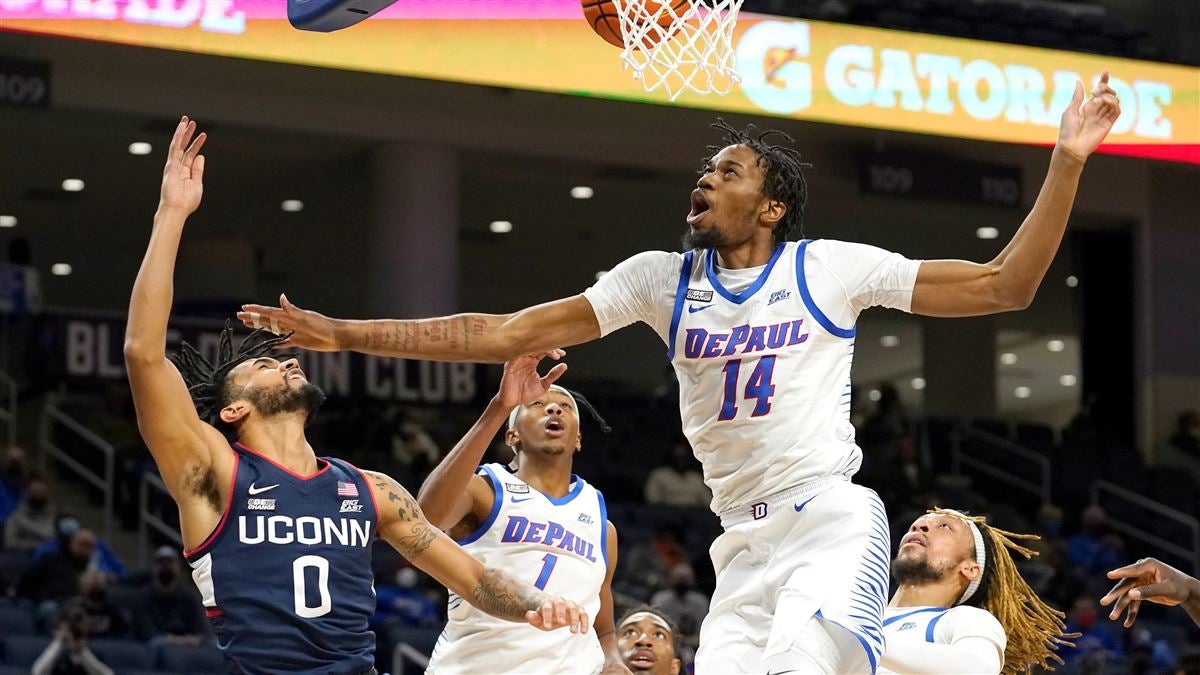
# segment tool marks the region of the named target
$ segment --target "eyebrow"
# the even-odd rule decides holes
[[[274,359],[269,357],[259,357],[254,360],[250,365],[255,366],[262,362],[278,362]]]

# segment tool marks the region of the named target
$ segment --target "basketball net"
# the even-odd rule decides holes
[[[735,69],[732,36],[738,12],[744,0],[690,0],[678,11],[671,6],[676,0],[660,0],[652,11],[641,0],[613,0],[619,15],[624,48],[622,58],[626,69],[633,71],[634,78],[640,80],[648,93],[662,88],[672,101],[687,90],[702,94],[727,94],[740,79]]]

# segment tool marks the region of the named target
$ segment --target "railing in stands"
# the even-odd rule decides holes
[[[8,446],[16,444],[17,427],[18,393],[17,382],[5,372],[0,371],[0,389],[3,393],[3,405],[0,405],[0,422],[5,425],[5,440]]]
[[[394,647],[392,655],[392,666],[391,675],[405,675],[407,665],[411,664],[417,667],[417,672],[423,673],[429,664],[429,658],[419,651],[407,643],[401,642]]]
[[[1096,480],[1091,487],[1091,503],[1104,507],[1104,497],[1119,499],[1133,504],[1179,524],[1190,532],[1190,549],[1184,546],[1149,532],[1133,524],[1109,516],[1107,522],[1111,528],[1125,535],[1190,562],[1193,568],[1193,574],[1200,574],[1200,520],[1121,486],[1105,480]]]
[[[160,477],[151,473],[147,473],[143,475],[139,490],[138,537],[139,564],[144,568],[148,567],[149,535],[151,529],[171,541],[179,547],[183,546],[182,539],[178,529],[164,521],[155,513],[150,510],[150,497],[152,492],[159,493],[170,501],[170,495]]]
[[[1051,463],[1049,458],[1004,438],[963,423],[952,432],[952,472],[956,475],[962,475],[963,466],[989,476],[1035,496],[1043,503],[1049,503],[1051,498]],[[969,455],[970,451],[963,442],[969,439],[980,441],[1017,463],[1025,463],[1031,468],[1036,468],[1038,479],[1034,481],[1000,467],[993,462],[984,461]]]
[[[46,402],[39,425],[39,446],[42,452],[43,467],[51,459],[56,460],[103,493],[103,504],[104,536],[111,542],[113,515],[115,450],[111,444],[66,414],[55,405],[53,396]],[[104,476],[99,475],[70,454],[55,444],[53,431],[56,425],[69,430],[85,442],[88,447],[102,454],[104,462]]]

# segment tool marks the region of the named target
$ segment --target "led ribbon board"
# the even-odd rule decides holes
[[[1091,83],[1104,68],[1113,73],[1111,84],[1122,100],[1123,113],[1101,151],[1200,164],[1200,68],[839,24],[743,14],[733,39],[743,83],[727,96],[683,95],[673,105],[988,141],[1053,145],[1059,118],[1077,78]],[[617,51],[595,36],[583,19],[578,0],[400,0],[363,23],[331,34],[298,32],[288,24],[285,2],[251,0],[0,0],[0,29],[252,59],[670,105],[663,94],[648,94],[621,67]]]

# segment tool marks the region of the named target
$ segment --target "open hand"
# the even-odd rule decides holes
[[[1103,141],[1120,115],[1120,103],[1114,91],[1109,85],[1109,73],[1105,70],[1091,92],[1091,98],[1084,103],[1084,87],[1082,82],[1076,82],[1074,96],[1062,116],[1058,141],[1058,147],[1082,161],[1092,154]]]
[[[203,191],[203,177],[205,162],[205,157],[199,153],[207,138],[205,132],[196,136],[196,123],[184,116],[177,126],[168,149],[160,196],[160,209],[179,211],[185,216],[190,215],[199,207]]]
[[[1187,602],[1200,584],[1197,580],[1154,558],[1144,558],[1133,564],[1108,572],[1108,578],[1121,580],[1099,601],[1103,607],[1116,603],[1109,615],[1109,619],[1116,620],[1124,610],[1128,610],[1124,625],[1127,629],[1133,626],[1142,602],[1147,601],[1158,604],[1172,606]]]
[[[576,603],[557,596],[548,596],[541,604],[539,609],[526,612],[526,621],[534,627],[544,631],[549,631],[564,627],[569,627],[571,633],[586,634],[588,630],[588,617],[586,611]]]
[[[301,309],[289,301],[284,294],[280,294],[280,308],[247,303],[236,316],[246,327],[257,330],[261,328],[280,335],[291,333],[290,338],[279,346],[284,347],[295,347],[317,351],[338,351],[340,347],[335,337],[333,320],[315,311]]]
[[[538,376],[537,367],[542,360],[547,357],[557,361],[565,355],[565,350],[555,349],[550,351],[521,356],[504,363],[504,371],[497,396],[500,405],[511,408],[529,403],[544,395],[549,389],[567,370],[567,364],[563,363],[556,364],[545,376]]]

